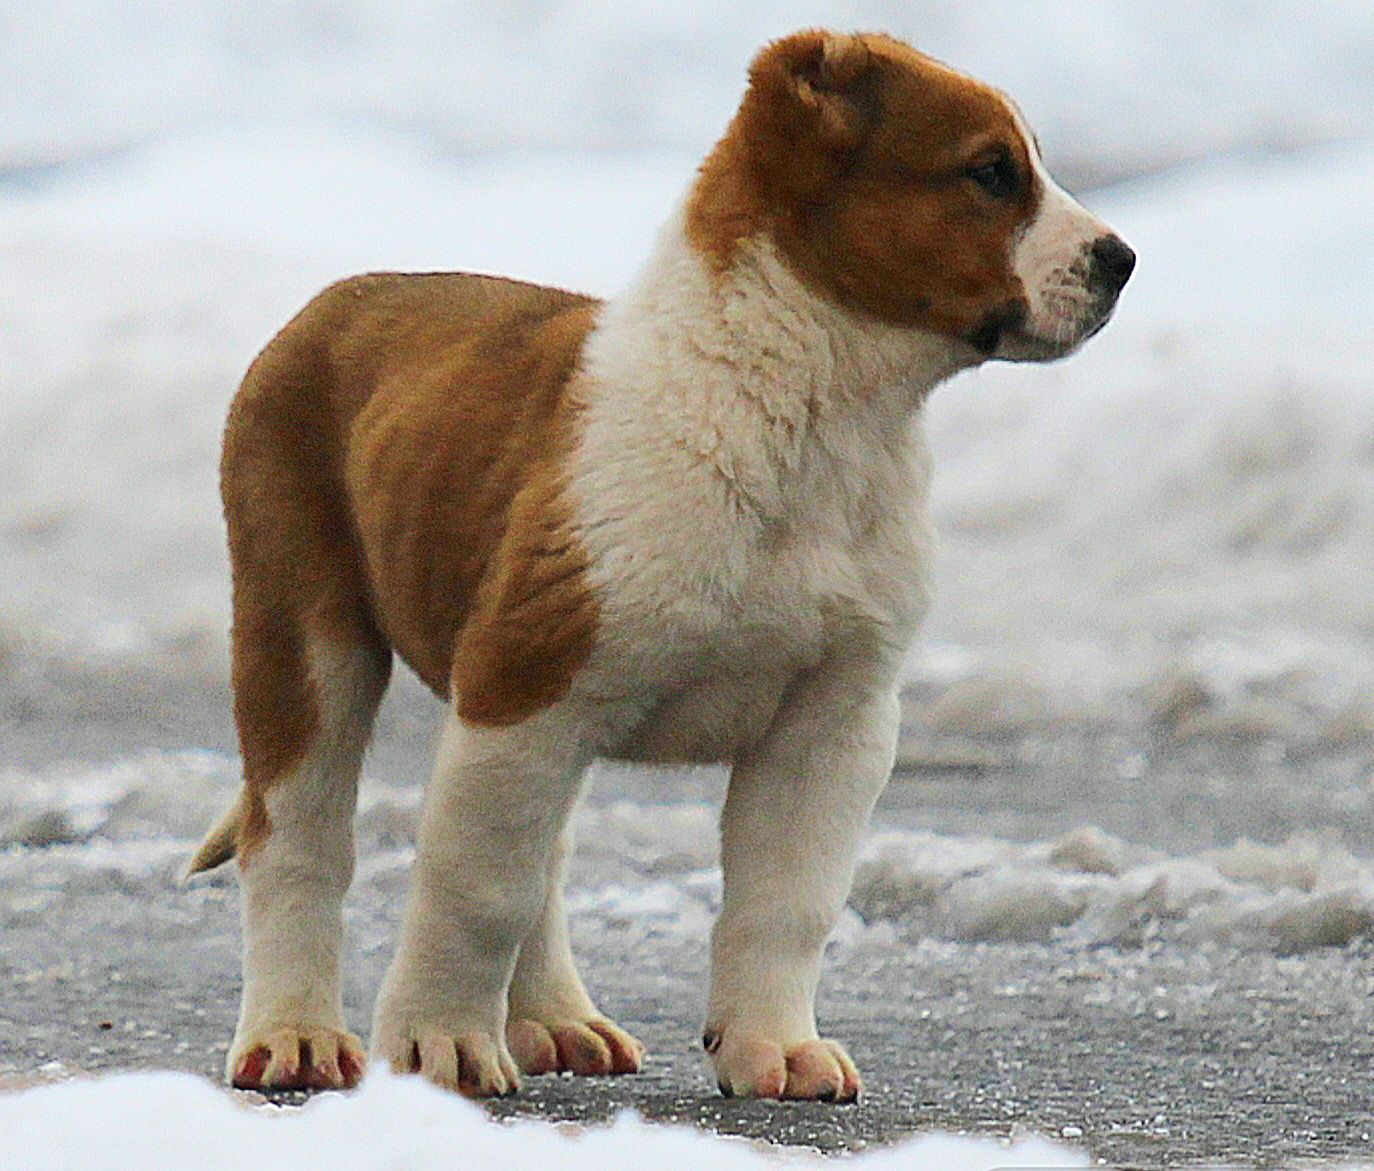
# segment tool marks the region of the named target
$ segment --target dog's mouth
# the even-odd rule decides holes
[[[1055,317],[1048,323],[1035,322],[1024,312],[1018,321],[999,332],[993,349],[989,351],[979,350],[986,358],[1023,362],[1043,362],[1056,360],[1070,354],[1103,330],[1113,316],[1116,299],[1094,299],[1085,312]]]
[[[964,340],[984,358],[999,356],[998,352],[1008,338],[1024,335],[1028,311],[1026,304],[1021,300],[1008,302],[989,311],[974,329],[965,335]]]

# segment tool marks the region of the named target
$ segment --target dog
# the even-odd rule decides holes
[[[861,1077],[842,1045],[818,1035],[813,1006],[825,943],[848,894],[856,849],[895,756],[900,667],[928,604],[927,454],[919,425],[923,400],[940,381],[987,360],[1044,361],[1065,356],[1105,324],[1136,261],[1130,247],[1052,181],[1018,109],[1002,94],[886,36],[806,31],[770,43],[754,58],[742,102],[628,291],[607,303],[553,288],[472,274],[369,274],[321,292],[254,360],[228,414],[221,471],[233,579],[232,678],[244,787],[191,863],[195,872],[238,857],[244,934],[242,1007],[228,1060],[228,1079],[243,1087],[349,1087],[363,1074],[364,1052],[344,1021],[340,992],[341,907],[354,864],[351,824],[361,759],[396,654],[447,704],[397,948],[374,1009],[371,1058],[477,1097],[514,1092],[523,1073],[627,1074],[641,1069],[644,1046],[598,1010],[573,965],[562,895],[571,814],[591,759],[727,763],[732,770],[722,816],[723,907],[713,931],[704,1045],[725,1095],[851,1101]]]

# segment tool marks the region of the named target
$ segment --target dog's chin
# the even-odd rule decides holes
[[[1059,336],[1050,337],[1039,335],[1028,330],[1019,330],[1003,337],[997,349],[990,356],[991,360],[1018,362],[1050,362],[1068,356],[1086,339],[1086,335],[1072,334],[1067,337]]]
[[[988,356],[993,360],[1020,362],[1049,362],[1061,359],[1071,354],[1104,328],[1112,316],[1111,308],[1080,321],[1068,322],[1057,321],[1047,328],[1030,321],[1003,334],[995,350]]]

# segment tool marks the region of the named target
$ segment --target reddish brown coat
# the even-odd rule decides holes
[[[1012,268],[1012,245],[1019,229],[1032,218],[1038,199],[1026,142],[1003,95],[884,35],[849,36],[809,30],[766,46],[751,66],[749,88],[727,132],[707,158],[688,204],[689,238],[723,270],[728,269],[740,240],[768,232],[795,271],[819,294],[896,324],[918,326],[964,338],[977,329],[993,306],[1023,304],[1026,294]],[[968,179],[968,171],[1003,151],[1011,158],[1025,182],[1012,199],[992,199]]]
[[[575,294],[511,281],[460,274],[379,274],[343,281],[318,296],[267,346],[246,375],[227,423],[221,472],[234,586],[233,685],[247,790],[240,848],[267,832],[264,789],[300,761],[322,725],[318,689],[309,677],[313,645],[368,651],[384,678],[392,647],[438,695],[451,696],[465,720],[497,724],[517,721],[560,696],[591,649],[597,610],[584,582],[585,558],[570,529],[561,470],[576,433],[578,410],[570,391],[581,347],[599,303]]]

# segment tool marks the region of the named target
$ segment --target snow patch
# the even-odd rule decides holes
[[[64,845],[99,839],[114,843],[152,837],[189,838],[203,833],[223,809],[238,783],[238,761],[222,754],[192,750],[180,752],[153,752],[105,765],[56,765],[42,771],[0,767],[0,847]]]
[[[1194,944],[1210,942],[1287,954],[1322,946],[1341,946],[1374,930],[1374,871],[1336,843],[1299,836],[1273,846],[1246,841],[1190,856],[1173,856],[1131,845],[1087,827],[1052,842],[1017,843],[910,832],[879,833],[865,847],[850,902],[868,922],[893,921],[910,933],[967,941],[1007,939],[1136,946],[1153,939]]]
[[[872,0],[763,0],[723,8],[669,0],[642,10],[582,0],[474,0],[462,5],[436,5],[430,0],[338,0],[334,3],[198,0],[169,5],[149,0],[56,0],[13,12],[0,47],[0,170],[41,172],[45,166],[100,156],[189,125],[292,113],[412,134],[432,150],[474,152],[512,144],[552,150],[629,149],[670,141],[702,153],[734,108],[749,60],[762,42],[806,25],[885,29],[1013,93],[1039,129],[1054,162],[1071,167],[1080,181],[1246,146],[1284,147],[1371,132],[1374,86],[1366,66],[1374,46],[1374,25],[1362,0],[1314,0],[1299,12],[1280,0],[1257,0],[1243,7],[1205,0],[1161,20],[1151,0],[1011,5],[992,0],[890,4]],[[1225,33],[1227,52],[1216,53],[1217,31]]]
[[[985,367],[941,388],[927,407],[936,472],[933,505],[943,544],[935,564],[937,601],[912,668],[942,691],[927,715],[954,735],[1024,736],[1060,718],[1096,718],[1108,697],[1137,689],[1164,670],[1203,675],[1219,703],[1176,725],[1179,735],[1347,741],[1374,727],[1354,706],[1374,693],[1374,593],[1368,590],[1374,541],[1374,402],[1365,372],[1374,366],[1369,283],[1374,241],[1364,227],[1374,150],[1367,142],[1284,157],[1255,154],[1201,163],[1170,176],[1115,189],[1089,201],[1135,245],[1142,258],[1113,325],[1068,363],[1038,368]],[[696,148],[579,155],[508,151],[457,161],[389,128],[252,121],[186,127],[99,168],[72,169],[36,188],[0,184],[0,343],[6,351],[0,414],[0,643],[11,673],[29,657],[73,664],[134,662],[180,687],[187,668],[222,677],[229,589],[213,470],[225,407],[253,352],[321,285],[364,268],[482,268],[609,294],[625,284],[694,170]],[[1258,680],[1287,673],[1310,706],[1233,694],[1237,672]]]
[[[861,852],[847,916],[836,946],[888,945],[897,939],[930,936],[959,941],[1033,940],[1134,947],[1153,939],[1185,944],[1212,942],[1285,953],[1339,945],[1374,934],[1374,867],[1331,840],[1304,834],[1274,845],[1243,840],[1186,856],[1147,849],[1086,825],[1047,841],[1017,842],[996,838],[894,830],[873,832]],[[233,796],[239,784],[236,761],[216,753],[154,753],[105,767],[59,766],[38,773],[10,769],[0,776],[0,879],[7,889],[4,905],[19,911],[104,887],[152,892],[175,885],[195,844]],[[589,928],[654,936],[704,937],[720,904],[717,807],[699,802],[643,804],[621,801],[582,808],[576,815],[577,852],[568,909]],[[364,778],[357,821],[360,884],[399,889],[413,855],[413,832],[423,789],[381,784]],[[197,884],[230,882],[231,869],[196,879]]]
[[[49,1171],[79,1166],[85,1171],[198,1171],[233,1166],[328,1166],[334,1171],[387,1167],[402,1171],[423,1171],[452,1165],[459,1151],[463,1166],[613,1170],[642,1168],[748,1170],[781,1166],[818,1168],[831,1165],[815,1154],[756,1145],[694,1129],[650,1124],[627,1111],[609,1125],[570,1129],[530,1120],[494,1121],[480,1108],[417,1078],[401,1078],[377,1070],[354,1093],[321,1095],[299,1109],[251,1108],[203,1080],[184,1074],[142,1073],[60,1083],[0,1095],[0,1166]],[[1037,1136],[1009,1141],[929,1134],[847,1160],[868,1171],[920,1166],[925,1171],[988,1171],[1002,1167],[1080,1167],[1089,1164],[1084,1152]]]

